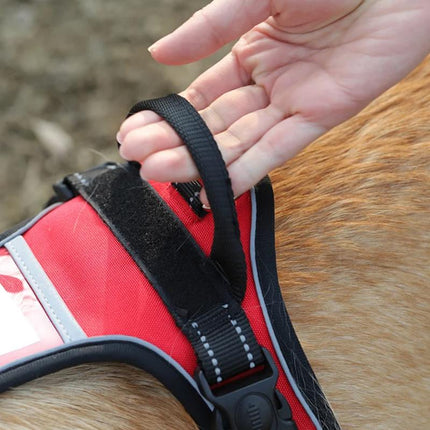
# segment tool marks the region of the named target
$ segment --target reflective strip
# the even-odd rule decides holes
[[[87,337],[72,315],[59,294],[39,263],[25,240],[22,236],[18,236],[6,243],[5,247],[9,252],[11,256],[33,290],[48,316],[65,343],[83,339]]]
[[[252,213],[250,243],[250,255],[253,277],[258,297],[265,321],[271,340],[279,361],[286,376],[296,396],[315,426],[317,430],[322,430],[321,425],[310,408],[302,394],[288,366],[280,348],[278,341],[274,332],[264,299],[261,286],[259,279],[255,253],[255,236],[257,220],[257,205],[255,192],[255,188],[250,190],[251,196]]]

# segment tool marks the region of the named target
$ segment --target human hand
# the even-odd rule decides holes
[[[241,36],[227,56],[200,76],[181,94],[198,110],[214,135],[228,168],[235,196],[250,188],[269,172],[282,164],[325,132],[357,113],[381,93],[396,83],[417,65],[430,52],[430,2],[426,0],[215,0],[197,13],[179,28],[150,47],[153,59],[166,64],[182,64],[195,61],[212,53],[228,42]],[[197,178],[198,173],[184,145],[169,125],[153,112],[144,111],[131,116],[122,125],[117,137],[121,144],[120,153],[125,159],[140,161],[142,177],[153,180],[185,182]]]

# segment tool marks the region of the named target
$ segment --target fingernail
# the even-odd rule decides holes
[[[207,198],[206,192],[204,188],[203,188],[200,190],[199,197],[202,204],[202,208],[208,211],[211,210],[208,199]]]
[[[116,139],[118,144],[121,145],[122,143],[122,137],[120,132],[119,131],[116,135]]]
[[[148,47],[148,51],[152,54],[154,53],[157,47],[157,42]]]
[[[202,203],[202,208],[207,211],[211,211],[211,206],[210,208],[209,203]],[[241,196],[234,196],[234,200],[238,199]],[[204,200],[207,200],[207,197],[204,197]]]

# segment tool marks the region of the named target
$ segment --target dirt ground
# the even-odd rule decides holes
[[[114,137],[120,123],[130,107],[138,100],[179,91],[185,87],[201,72],[220,57],[222,53],[195,64],[178,67],[160,66],[152,60],[146,48],[159,38],[172,30],[208,1],[201,0],[0,0],[0,192],[0,231],[27,217],[37,213],[51,194],[51,184],[68,173],[84,169],[105,160],[119,160]]]

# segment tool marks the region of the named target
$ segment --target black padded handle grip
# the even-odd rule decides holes
[[[240,234],[231,183],[224,161],[217,145],[209,129],[199,114],[187,100],[176,94],[172,94],[165,97],[139,102],[133,106],[128,115],[129,116],[143,110],[150,110],[155,112],[167,121],[186,145],[199,172],[206,191],[213,215],[215,228],[214,237],[211,253],[211,257],[223,270],[231,285],[231,292],[238,301],[242,301],[246,287],[246,267],[245,258],[240,238]]]

